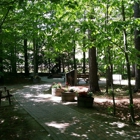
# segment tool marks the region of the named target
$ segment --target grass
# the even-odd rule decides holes
[[[44,138],[48,140],[50,140],[52,139],[49,134],[41,125],[37,123],[35,119],[30,116],[17,102],[13,99],[12,105],[10,106],[8,105],[8,101],[2,101],[2,105],[0,108],[0,139],[3,140],[43,140]]]

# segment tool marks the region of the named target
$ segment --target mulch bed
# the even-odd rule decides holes
[[[130,121],[131,118],[130,117],[129,102],[129,98],[127,97],[125,98],[118,98],[115,100],[116,112],[115,116],[120,119],[126,121]],[[113,115],[113,105],[112,100],[109,96],[109,98],[106,97],[106,100],[102,101],[101,101],[97,99],[96,100],[94,103],[94,105],[98,110],[99,112],[111,115]],[[135,119],[136,121],[140,121],[140,97],[138,98],[137,94],[136,97],[134,97],[133,101],[134,105],[134,109]],[[99,98],[100,100],[100,97]]]

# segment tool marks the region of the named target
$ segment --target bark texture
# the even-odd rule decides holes
[[[92,92],[100,91],[99,84],[98,85],[98,81],[97,68],[98,70],[97,65],[96,53],[96,49],[97,48],[93,47],[89,49],[89,90]]]
[[[135,82],[135,88],[136,90],[140,89],[140,65],[137,63],[136,62],[135,69],[135,74],[136,82],[135,80],[136,84]],[[135,47],[137,51],[140,51],[140,30],[136,29],[135,30]],[[134,10],[134,17],[136,18],[140,18],[140,1],[136,2],[135,1]],[[140,58],[140,55],[137,55],[137,59],[139,62]]]

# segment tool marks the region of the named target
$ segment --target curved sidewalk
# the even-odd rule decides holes
[[[41,124],[50,134],[51,137],[55,140],[76,140],[74,139],[81,140],[112,140],[116,139],[123,140],[128,140],[125,136],[114,130],[112,128],[105,124],[97,121],[93,118],[86,116],[79,112],[74,110],[69,107],[62,104],[61,103],[60,99],[55,101],[55,97],[54,97],[49,94],[44,94],[44,91],[48,90],[50,86],[49,84],[43,84],[41,85],[37,85],[27,86],[23,89],[16,92],[14,96],[19,103],[29,114],[35,118],[37,122]]]

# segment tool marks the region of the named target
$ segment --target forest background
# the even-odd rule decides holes
[[[56,68],[59,73],[64,73],[73,69],[77,69],[79,72],[84,73],[89,72],[89,80],[90,90],[94,92],[99,91],[98,78],[98,74],[106,77],[107,84],[107,88],[113,85],[112,74],[117,73],[121,74],[123,77],[128,79],[128,83],[130,99],[130,106],[132,121],[134,120],[133,109],[133,101],[132,94],[133,92],[130,81],[132,77],[136,80],[135,91],[140,90],[140,71],[139,67],[140,61],[139,62],[140,40],[139,32],[140,16],[140,0],[65,0],[67,1],[59,0],[1,0],[0,3],[0,83],[4,84],[6,78],[11,76],[16,77],[18,73],[24,73],[25,76],[29,76],[31,72],[35,76],[38,72],[45,73],[50,73]],[[75,55],[80,51],[82,54],[82,59],[76,59]]]

